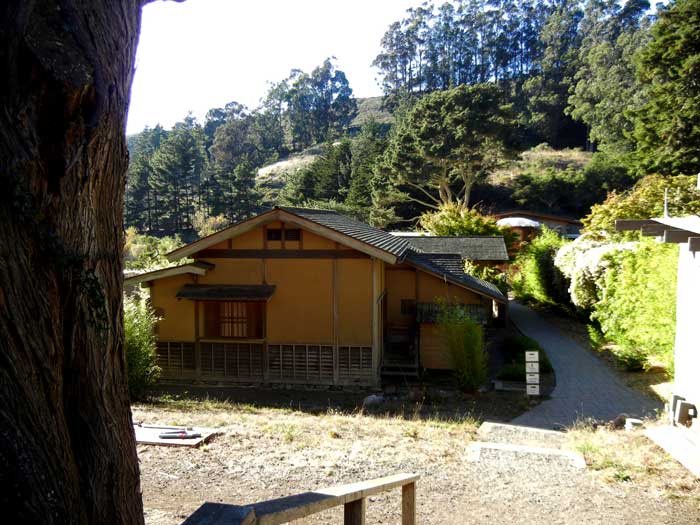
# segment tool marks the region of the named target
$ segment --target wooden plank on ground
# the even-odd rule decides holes
[[[184,429],[186,427],[147,425],[143,425],[133,424],[137,444],[169,446],[197,447],[219,433],[213,429],[205,428],[187,428],[189,432],[201,434],[201,437],[180,439],[165,439],[158,437],[160,433]]]

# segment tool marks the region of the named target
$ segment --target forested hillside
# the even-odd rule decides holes
[[[487,211],[515,206],[581,217],[612,190],[627,190],[640,176],[652,173],[669,176],[699,172],[700,64],[700,9],[698,0],[676,0],[652,13],[648,1],[575,0],[460,0],[440,5],[428,3],[412,10],[387,28],[374,64],[380,72],[384,98],[356,100],[345,74],[329,59],[309,73],[292,68],[288,78],[271,83],[258,108],[250,109],[235,102],[210,110],[202,123],[189,116],[167,131],[158,126],[129,138],[131,159],[126,197],[126,224],[145,234],[194,236],[208,217],[223,216],[223,222],[238,221],[277,203],[338,208],[381,226],[398,225],[405,228],[427,211],[448,205]]]

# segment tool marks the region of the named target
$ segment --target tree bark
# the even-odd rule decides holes
[[[0,7],[0,260],[0,503],[4,523],[143,523],[138,467],[126,381],[122,320],[122,214],[127,155],[124,130],[141,16],[141,0],[5,0]]]

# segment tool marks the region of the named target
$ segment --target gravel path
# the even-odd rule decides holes
[[[556,377],[556,386],[549,400],[543,402],[530,411],[514,419],[513,424],[551,429],[570,425],[583,418],[592,418],[598,420],[610,420],[622,413],[638,417],[653,415],[655,410],[663,408],[661,403],[651,399],[641,393],[626,386],[604,362],[590,353],[545,320],[531,309],[516,302],[510,302],[510,313],[512,321],[525,335],[538,341],[547,354],[554,368]]]
[[[667,498],[661,491],[631,482],[605,482],[592,475],[591,471],[575,466],[569,458],[482,448],[476,461],[470,450],[472,439],[539,443],[526,432],[510,428],[483,434],[470,425],[365,416],[317,415],[271,411],[188,411],[134,409],[135,418],[154,422],[218,427],[222,434],[200,449],[138,446],[147,525],[168,525],[181,522],[205,501],[246,504],[329,486],[375,478],[401,472],[415,472],[421,476],[417,489],[417,515],[420,524],[513,524],[590,523],[681,524],[700,523],[700,510],[694,501]],[[400,490],[368,498],[367,523],[400,524]],[[312,516],[302,523],[317,524],[343,523],[341,507]],[[557,435],[546,435],[541,446],[556,446],[561,441]]]

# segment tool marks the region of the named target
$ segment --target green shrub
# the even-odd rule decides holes
[[[594,305],[591,317],[600,324],[602,332],[607,340],[614,344],[611,350],[626,368],[634,370],[653,363],[662,365],[672,372],[675,334],[677,247],[671,244],[660,244],[653,241],[640,242],[636,249],[613,252],[608,256],[608,269],[600,283],[602,289],[600,294],[601,300]]]
[[[464,267],[464,271],[468,274],[493,284],[505,295],[507,295],[510,287],[507,281],[507,275],[501,270],[492,266],[486,265],[479,265],[469,260],[465,260]]]
[[[540,374],[552,373],[553,368],[546,354],[537,341],[526,336],[518,335],[520,336],[509,336],[504,339],[502,346],[503,352],[509,364],[503,369],[499,375],[499,379],[505,379],[500,375],[505,371],[511,374],[514,369],[522,370],[522,379],[517,379],[525,381],[525,352],[530,351],[539,351]]]
[[[504,381],[525,382],[526,378],[526,369],[524,363],[512,363],[503,367],[496,378]]]
[[[570,306],[570,301],[568,293],[569,284],[566,278],[554,263],[557,251],[568,242],[554,231],[543,226],[542,233],[522,248],[515,261],[516,271],[512,278],[512,287],[518,297],[547,305]]]
[[[482,327],[470,319],[463,310],[456,306],[443,305],[438,318],[439,329],[446,347],[448,351],[453,369],[460,387],[467,391],[476,391],[487,380],[487,356],[484,350]]]
[[[140,399],[149,387],[154,385],[160,374],[160,369],[157,365],[156,350],[156,343],[154,328],[157,318],[145,295],[139,293],[124,298],[124,317],[125,347],[129,390],[131,399]]]

